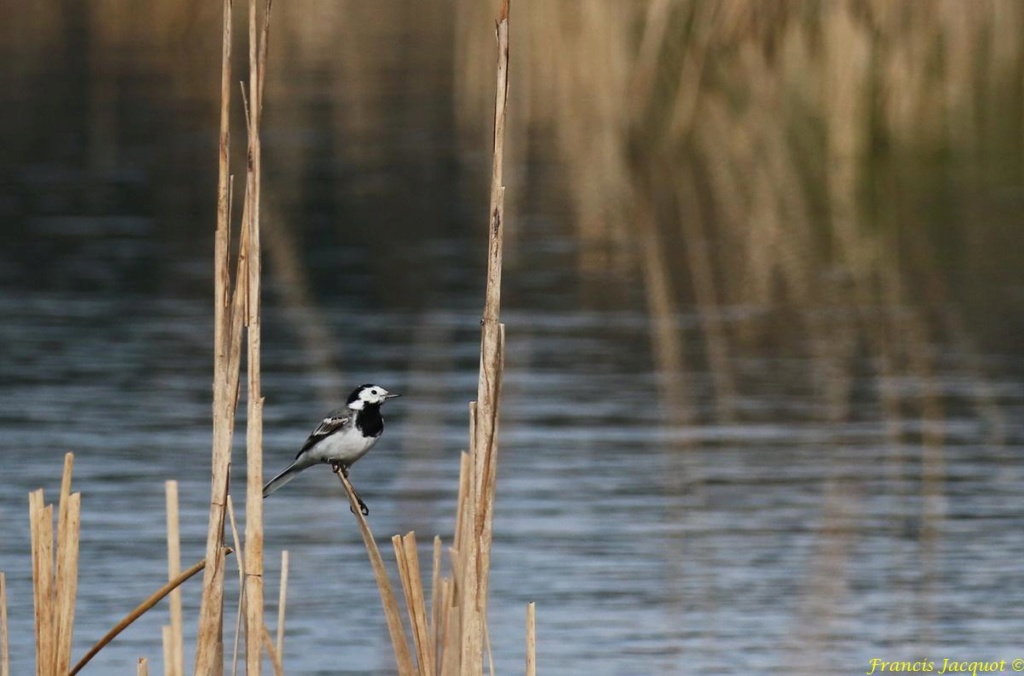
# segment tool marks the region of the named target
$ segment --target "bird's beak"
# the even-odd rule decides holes
[[[399,397],[402,395],[395,393],[389,393],[384,396],[385,400]]]

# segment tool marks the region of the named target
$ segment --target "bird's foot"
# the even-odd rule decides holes
[[[360,512],[365,516],[368,516],[369,512],[368,508],[362,499],[357,496],[356,495],[356,499],[358,503]],[[354,509],[350,505],[350,511],[354,514],[356,513]]]

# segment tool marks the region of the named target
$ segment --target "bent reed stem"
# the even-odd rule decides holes
[[[182,584],[205,568],[207,561],[203,559],[160,588],[138,606],[101,638],[71,670],[68,676],[74,676],[82,670],[98,653],[124,630],[155,605]],[[231,548],[224,547],[220,555],[225,556],[233,552]]]

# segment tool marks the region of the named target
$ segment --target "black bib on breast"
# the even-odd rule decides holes
[[[355,420],[356,427],[361,431],[364,436],[373,437],[379,437],[383,431],[383,419],[380,412],[380,408],[379,404],[374,405],[366,404],[363,410],[357,412]]]

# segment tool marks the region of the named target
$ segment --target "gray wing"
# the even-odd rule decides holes
[[[296,457],[297,458],[310,448],[323,439],[336,432],[350,422],[353,412],[348,409],[337,409],[328,414],[311,433],[298,453]]]

